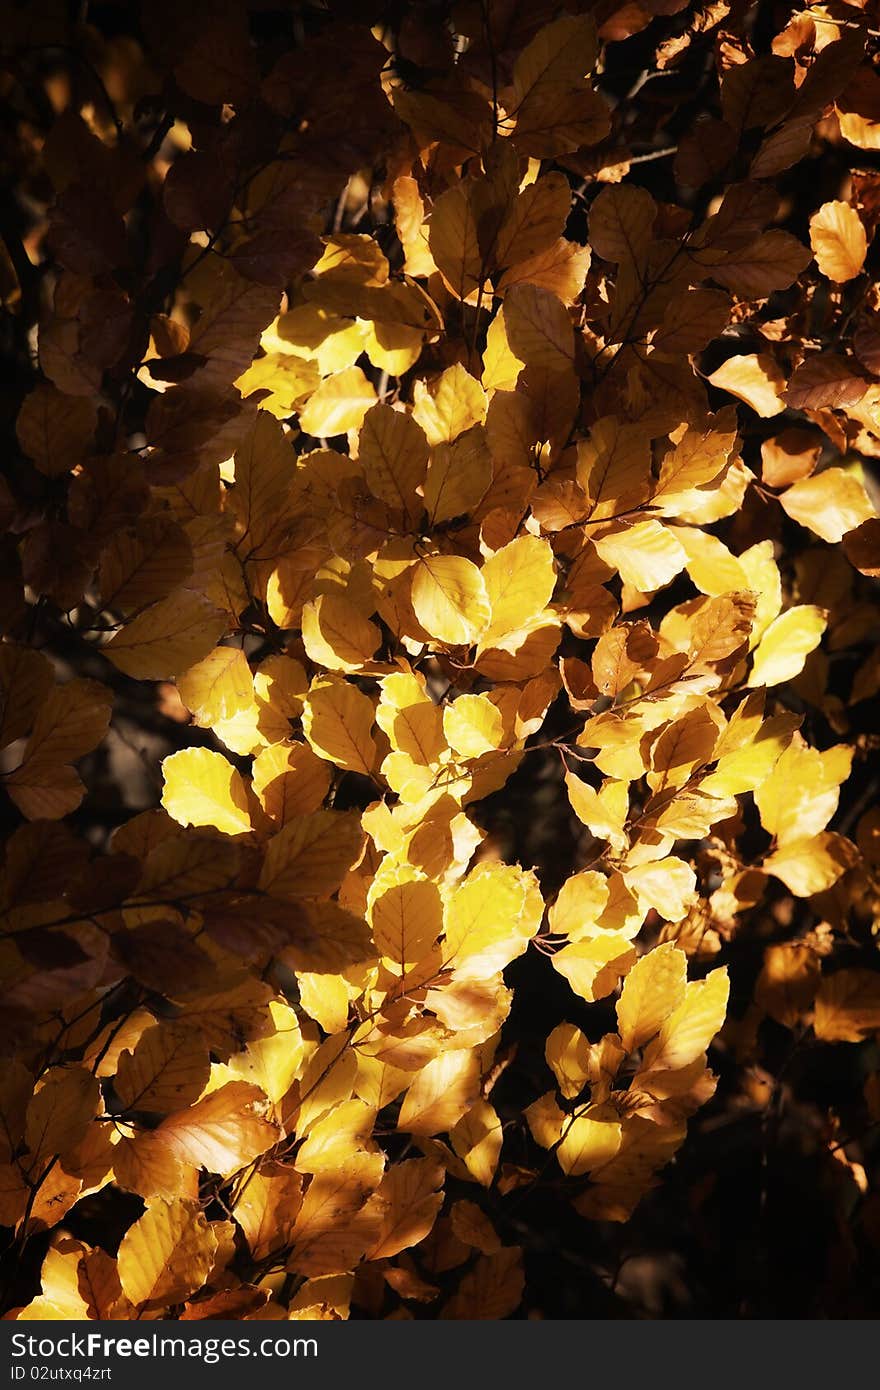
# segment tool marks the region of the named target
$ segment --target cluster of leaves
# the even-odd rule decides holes
[[[854,710],[880,689],[874,582],[880,549],[869,467],[880,452],[880,299],[865,259],[880,215],[880,182],[860,153],[880,148],[876,38],[856,2],[800,11],[738,3],[338,3],[279,6],[145,1],[136,34],[108,35],[47,6],[23,8],[5,40],[19,202],[3,215],[6,332],[18,343],[17,460],[2,487],[1,785],[13,818],[3,869],[0,1215],[17,1253],[38,1250],[39,1292],[13,1284],[14,1317],[500,1317],[521,1308],[530,1232],[513,1214],[538,1190],[585,1222],[625,1222],[662,1176],[718,1082],[706,1054],[725,1022],[737,937],[746,934],[761,959],[717,1050],[746,1075],[740,1101],[772,1116],[783,1081],[755,1082],[759,1028],[767,1017],[802,1045],[863,1042],[880,1029],[875,943],[880,827]],[[104,821],[91,793],[128,726],[119,710],[151,700],[165,755],[154,805]],[[516,1031],[516,990],[532,971],[558,982],[560,1007],[535,1059]],[[510,835],[497,824],[510,779],[536,796]],[[856,1186],[868,1181],[831,1122],[820,1142]],[[558,860],[529,853],[531,821],[562,828]],[[811,179],[785,184],[814,159],[833,172],[827,198]],[[851,773],[864,790],[830,829]],[[872,1075],[862,1099],[876,1122],[880,1091]],[[648,61],[633,85],[629,45]]]

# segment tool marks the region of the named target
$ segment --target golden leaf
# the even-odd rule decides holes
[[[144,1214],[127,1231],[119,1247],[118,1270],[123,1292],[133,1305],[147,1311],[182,1301],[203,1285],[212,1266],[217,1248],[216,1237],[197,1202],[181,1198],[170,1201],[155,1199],[150,1201]]]
[[[163,1022],[144,1030],[133,1050],[121,1052],[114,1080],[114,1088],[124,1110],[166,1114],[191,1104],[202,1092],[210,1074],[210,1060],[206,1045],[198,1035],[184,1031],[170,1022]]]
[[[299,418],[300,427],[306,433],[319,438],[329,438],[360,427],[367,413],[376,401],[375,389],[359,367],[351,366],[327,377],[310,397]]]
[[[442,1052],[426,1064],[418,1073],[406,1093],[397,1122],[399,1130],[419,1136],[428,1136],[451,1130],[478,1098],[480,1075],[478,1054],[466,1049]]]
[[[220,754],[204,748],[188,748],[171,755],[162,762],[163,782],[162,803],[168,813],[182,825],[212,826],[225,834],[235,835],[248,832],[252,826],[247,800],[247,794],[241,774]]]
[[[656,1038],[645,1051],[643,1066],[645,1070],[674,1071],[687,1067],[704,1053],[724,1021],[729,993],[729,982],[726,967],[711,971],[705,980],[689,982],[686,986],[683,1000],[664,1021]]]
[[[338,678],[329,677],[313,681],[305,702],[302,716],[304,733],[315,754],[341,767],[370,777],[376,761],[377,749],[371,732],[374,716],[373,702],[354,686]]]
[[[796,897],[810,897],[829,888],[859,860],[858,852],[852,842],[835,833],[824,831],[814,837],[807,836],[790,840],[764,859],[762,868],[781,880]]]
[[[259,881],[261,890],[279,898],[320,896],[334,892],[346,870],[358,859],[364,840],[357,814],[321,810],[291,820],[269,840]]]
[[[588,1002],[606,997],[617,985],[620,979],[636,960],[636,953],[628,936],[620,931],[604,931],[594,936],[573,942],[554,954],[552,958],[553,967],[566,979],[575,993]]]
[[[429,881],[412,878],[386,888],[373,899],[370,909],[370,921],[377,951],[403,972],[406,966],[416,964],[427,956],[440,935],[443,924],[442,903],[437,885]]]
[[[729,358],[707,378],[716,387],[732,394],[750,406],[759,416],[766,418],[779,414],[785,407],[782,393],[785,387],[785,379],[774,359],[768,354],[745,354]]]
[[[366,1253],[367,1260],[386,1259],[421,1242],[431,1230],[442,1205],[444,1173],[442,1167],[429,1158],[405,1160],[389,1169],[370,1201],[380,1217],[380,1224],[375,1242]]]
[[[582,1113],[578,1113],[564,1122],[562,1139],[555,1150],[559,1164],[566,1176],[575,1177],[601,1167],[615,1157],[621,1145],[621,1125],[616,1120],[616,1112],[611,1112],[605,1117],[602,1107],[589,1107]]]
[[[618,1030],[622,1044],[628,1053],[634,1051],[656,1034],[664,1021],[681,1003],[684,997],[687,972],[687,957],[672,943],[666,943],[645,954],[627,974],[617,1006]]]
[[[222,646],[214,649],[208,656],[185,672],[178,680],[177,687],[182,701],[203,727],[210,727],[221,720],[231,718],[249,707],[254,701],[254,683],[246,656],[240,648]]]
[[[841,201],[831,201],[824,204],[810,219],[810,241],[817,264],[821,273],[837,283],[845,283],[859,274],[862,269],[867,251],[867,238],[864,225],[855,208]]]
[[[496,1174],[503,1143],[503,1131],[501,1122],[493,1106],[487,1100],[477,1100],[452,1129],[450,1136],[454,1150],[463,1161],[470,1175],[484,1187],[490,1187]]]
[[[379,629],[370,621],[342,594],[324,593],[315,600],[304,605],[301,618],[303,644],[311,661],[332,671],[351,672],[362,669],[370,660],[381,640]]]
[[[423,430],[411,414],[378,403],[366,413],[360,430],[358,452],[368,487],[374,495],[406,515],[415,516],[419,507],[416,490],[424,481],[428,462],[428,444]]]
[[[260,1261],[288,1245],[302,1202],[302,1177],[287,1165],[279,1164],[265,1164],[259,1171],[250,1175],[232,1209],[236,1221],[243,1231],[253,1258]]]
[[[419,622],[434,639],[449,645],[469,645],[479,639],[490,619],[490,604],[482,574],[471,561],[457,555],[435,555],[418,558],[412,584],[412,605]]]
[[[814,605],[800,605],[789,609],[778,617],[769,625],[754,653],[750,684],[754,686],[775,686],[791,680],[802,670],[806,658],[820,643],[827,624],[826,612]]]
[[[155,1131],[156,1141],[180,1162],[202,1168],[225,1177],[250,1163],[276,1142],[279,1132],[275,1124],[266,1117],[269,1101],[257,1086],[241,1081],[232,1081],[212,1092],[188,1108],[169,1115]]]
[[[137,680],[154,680],[173,679],[206,656],[226,629],[227,618],[204,597],[185,588],[176,591],[139,614],[118,630],[104,649],[108,658],[125,674]]]
[[[818,474],[796,481],[781,494],[779,500],[783,508],[792,519],[807,527],[828,543],[835,544],[851,531],[876,514],[862,483],[853,473],[841,468],[829,468]]]
[[[417,379],[414,388],[413,418],[425,433],[429,444],[433,447],[446,442],[451,443],[466,431],[485,422],[488,403],[483,387],[468,372],[461,363],[455,363],[428,385]]]

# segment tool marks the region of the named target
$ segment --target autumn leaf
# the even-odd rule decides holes
[[[839,283],[852,279],[861,271],[867,250],[867,239],[864,226],[855,209],[845,202],[833,201],[824,204],[810,220],[810,239],[817,265],[822,274]]]
[[[182,825],[212,826],[226,834],[240,834],[252,829],[245,786],[240,774],[221,754],[196,748],[182,750],[166,759],[163,765],[164,784],[162,802],[169,814]]]

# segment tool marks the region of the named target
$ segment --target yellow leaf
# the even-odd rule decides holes
[[[512,392],[525,363],[513,353],[508,340],[504,318],[503,308],[496,313],[489,326],[486,337],[486,344],[483,354],[483,369],[481,377],[482,386],[488,392],[507,391]]]
[[[419,1244],[430,1233],[443,1202],[444,1169],[430,1158],[404,1160],[391,1166],[370,1201],[380,1215],[380,1223],[375,1242],[367,1252],[367,1260],[389,1259],[403,1250]]]
[[[471,1176],[484,1187],[490,1187],[496,1172],[503,1144],[503,1131],[501,1122],[494,1108],[488,1101],[478,1099],[451,1131],[450,1136],[454,1151],[462,1160]]]
[[[250,1175],[232,1209],[235,1219],[243,1231],[253,1258],[259,1262],[288,1244],[296,1218],[302,1203],[302,1177],[288,1165],[267,1165]]]
[[[279,1137],[278,1127],[266,1117],[269,1101],[258,1087],[243,1081],[230,1081],[188,1108],[169,1115],[154,1132],[157,1140],[177,1160],[225,1177],[242,1168],[269,1149]]]
[[[504,738],[504,727],[501,712],[487,696],[464,694],[446,706],[443,712],[443,731],[450,748],[466,759],[475,758],[500,747]]]
[[[470,1049],[445,1051],[426,1064],[417,1074],[407,1092],[402,1105],[397,1126],[400,1131],[424,1137],[451,1130],[479,1097],[480,1067],[478,1054]]]
[[[593,871],[585,871],[571,876],[563,885],[549,913],[549,922],[552,933],[556,935],[566,935],[573,941],[595,934],[601,930],[598,924],[608,902],[609,892],[608,881],[604,875]]]
[[[850,472],[841,468],[829,468],[820,473],[796,482],[780,495],[779,500],[783,508],[792,519],[811,530],[827,543],[834,544],[865,521],[875,516],[875,510],[861,481]]]
[[[359,366],[351,366],[326,378],[310,398],[299,418],[300,427],[305,433],[318,438],[329,438],[360,427],[366,414],[376,401],[376,391]]]
[[[84,1247],[72,1238],[56,1235],[43,1260],[40,1278],[42,1292],[17,1314],[16,1321],[85,1320],[90,1316],[89,1307],[83,1296],[80,1285]]]
[[[663,459],[658,479],[652,495],[652,506],[659,504],[666,515],[673,515],[692,490],[705,487],[717,479],[728,463],[737,438],[735,408],[728,407],[708,419],[706,426],[698,428],[689,426]]]
[[[294,1009],[279,1000],[270,1000],[267,1007],[273,1031],[250,1040],[244,1051],[231,1057],[227,1066],[235,1075],[258,1086],[273,1104],[277,1105],[287,1093],[297,1076],[302,1059],[303,1047],[298,1017]]]
[[[312,1174],[331,1170],[359,1151],[373,1152],[375,1148],[371,1137],[377,1113],[361,1099],[351,1099],[342,1102],[310,1127],[308,1134],[297,1151],[296,1164],[299,1171]]]
[[[357,813],[326,811],[322,810],[290,821],[269,840],[258,885],[263,891],[280,898],[321,896],[333,892],[348,869],[359,857],[364,839]]]
[[[775,360],[768,354],[747,354],[730,357],[707,379],[715,386],[730,393],[746,403],[761,417],[768,418],[780,413],[786,408],[782,393],[785,388],[785,379]]]
[[[492,462],[481,427],[476,427],[452,443],[442,442],[433,449],[424,488],[424,506],[432,526],[472,512],[492,482]]]
[[[800,605],[789,609],[774,620],[767,629],[754,653],[750,685],[771,687],[792,680],[803,668],[806,657],[818,646],[827,625],[827,616],[824,610],[813,605]]]
[[[270,351],[251,364],[235,383],[244,399],[258,391],[268,393],[260,398],[259,409],[280,421],[294,414],[320,386],[322,374],[318,361],[311,361],[287,351]],[[348,334],[336,334],[329,342],[346,337],[349,350],[342,356],[349,359],[357,358],[361,350],[360,334],[353,343]],[[326,368],[328,372],[350,364],[350,360],[339,361],[339,353],[333,357],[333,365]]]
[[[374,706],[368,696],[344,680],[330,677],[314,680],[305,701],[302,718],[304,734],[316,754],[344,769],[371,776],[377,757],[377,749],[371,732],[374,718]]]
[[[368,1199],[379,1185],[383,1174],[384,1161],[382,1154],[362,1152],[348,1158],[334,1169],[316,1174],[310,1182],[293,1230],[294,1246],[290,1261],[291,1267],[300,1273],[316,1275],[343,1273],[352,1269],[375,1242],[380,1228],[380,1213],[369,1206]]]
[[[643,956],[627,974],[617,1006],[618,1030],[622,1045],[628,1053],[636,1050],[657,1033],[662,1023],[681,1003],[684,998],[687,974],[687,957],[672,943],[664,943]]]
[[[479,382],[472,377],[461,363],[455,363],[428,385],[418,379],[414,386],[414,404],[412,417],[423,430],[431,446],[453,441],[462,433],[485,422],[488,404],[485,392]]]
[[[165,1114],[183,1108],[197,1099],[208,1080],[210,1069],[208,1049],[200,1035],[182,1030],[171,1022],[162,1022],[145,1030],[133,1050],[122,1052],[117,1065],[114,1087],[124,1110],[144,1111]]]
[[[202,596],[184,588],[175,592],[138,615],[118,630],[103,650],[107,657],[125,674],[137,680],[154,680],[173,679],[206,656],[226,629],[227,618]]]
[[[781,844],[817,834],[825,828],[838,807],[840,786],[849,775],[854,753],[853,748],[840,744],[822,752],[807,746],[800,739],[790,744],[780,756],[772,772],[755,791],[755,799],[763,827]]]
[[[673,1071],[682,1069],[692,1064],[704,1053],[724,1021],[729,993],[729,983],[726,967],[714,970],[703,980],[690,982],[686,985],[684,999],[664,1021],[657,1037],[645,1051],[643,1070]]]
[[[620,851],[626,850],[628,842],[624,829],[629,810],[629,790],[627,782],[606,781],[599,792],[572,774],[566,774],[565,781],[571,806],[577,816],[598,838],[607,840],[613,849]]]
[[[777,849],[763,861],[763,869],[781,880],[796,897],[806,898],[830,888],[845,872],[858,862],[858,852],[852,842],[832,832],[824,831],[814,837],[809,836],[791,840]]]
[[[680,921],[686,914],[696,888],[696,877],[692,868],[674,855],[628,869],[623,874],[626,885],[637,897],[640,911],[644,914],[652,907],[664,920],[672,922]]]
[[[417,180],[410,176],[401,176],[394,180],[392,191],[396,227],[406,259],[404,269],[407,274],[415,277],[430,276],[436,268],[428,246],[428,231],[425,225],[425,211]]]
[[[855,208],[841,201],[831,201],[824,204],[810,219],[810,240],[816,262],[821,273],[837,283],[844,283],[858,275],[862,269],[867,251],[867,239],[865,227]]]
[[[412,605],[419,623],[435,640],[450,645],[470,645],[479,639],[490,619],[490,604],[482,574],[471,561],[456,555],[432,555],[418,558],[412,583]]]
[[[712,796],[728,797],[754,790],[757,798],[764,793],[760,791],[772,777],[773,772],[789,744],[799,721],[796,715],[783,715],[761,722],[760,713],[755,721],[744,716],[739,722],[750,735],[739,747],[732,739],[728,742],[726,738],[736,726],[733,718],[714,751],[716,770],[700,782],[700,790]],[[763,697],[763,689],[752,693]],[[744,706],[754,697],[749,696]]]
[[[538,929],[543,905],[539,900],[533,878],[512,866],[484,864],[478,866],[452,890],[447,901],[445,912],[444,964],[454,966],[457,978],[492,975],[500,971],[525,950],[528,942]]]
[[[484,650],[496,646],[508,635],[523,628],[530,619],[542,614],[553,593],[556,577],[552,547],[542,538],[522,535],[490,555],[483,566],[482,573],[491,610],[490,622],[481,636],[480,646]]]
[[[204,1284],[212,1266],[217,1247],[216,1237],[197,1202],[184,1199],[169,1201],[159,1199],[150,1201],[144,1214],[128,1229],[119,1247],[118,1270],[123,1291],[132,1304],[147,1311],[182,1301]]]
[[[621,1125],[612,1116],[615,1112],[604,1119],[601,1107],[591,1106],[585,1112],[566,1119],[562,1138],[556,1150],[558,1162],[566,1176],[579,1176],[600,1167],[614,1158],[621,1145]]]
[[[640,592],[651,592],[670,582],[685,566],[687,559],[686,553],[672,531],[655,520],[646,520],[604,534],[594,540],[595,548],[603,561],[617,570],[624,581]]]
[[[210,727],[220,720],[232,717],[253,703],[254,695],[253,679],[246,656],[240,648],[221,646],[183,674],[176,683],[181,699],[202,727]]]
[[[565,1099],[573,1099],[579,1095],[591,1074],[590,1061],[591,1053],[590,1044],[582,1031],[570,1023],[563,1023],[556,1026],[546,1040],[545,1057],[556,1078],[558,1088]]]
[[[570,943],[552,956],[553,967],[566,979],[575,993],[588,1002],[603,998],[612,992],[621,978],[636,960],[636,953],[628,936],[621,931],[603,931],[595,936]]]
[[[325,593],[304,605],[301,618],[303,644],[311,661],[330,670],[352,672],[362,669],[371,658],[381,641],[379,629],[370,621],[342,594]]]
[[[411,414],[378,403],[370,409],[364,417],[359,436],[358,454],[369,489],[377,497],[412,518],[419,514],[420,506],[416,490],[424,482],[428,461],[428,444],[423,430]]]
[[[439,937],[443,924],[442,904],[438,888],[432,881],[412,879],[391,886],[374,898],[369,911],[376,951],[403,971],[406,966],[416,964],[427,956]]]
[[[247,832],[252,828],[245,786],[241,775],[221,754],[204,748],[189,748],[171,755],[162,762],[163,780],[162,803],[168,813],[182,825],[212,826],[225,834],[234,835]]]
[[[252,768],[253,790],[267,815],[281,827],[294,817],[310,814],[320,808],[330,788],[331,771],[326,761],[317,756],[308,743],[274,744],[260,751],[254,760]]]

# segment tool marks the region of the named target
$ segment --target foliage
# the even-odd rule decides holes
[[[131,31],[67,20],[64,5],[22,7],[4,39],[17,199],[3,216],[5,331],[14,356],[17,456],[2,486],[2,784],[11,819],[3,878],[0,1214],[20,1258],[9,1301],[16,1317],[503,1317],[528,1308],[535,1209],[559,1223],[626,1223],[653,1189],[658,1204],[692,1117],[714,1097],[720,1065],[734,1114],[758,1115],[766,1151],[785,1100],[785,1070],[802,1049],[860,1049],[865,1065],[851,1110],[865,1127],[880,1116],[873,1038],[880,1028],[875,921],[879,827],[861,713],[880,686],[873,584],[880,550],[870,470],[880,451],[880,306],[868,251],[880,213],[877,41],[857,2],[807,11],[745,3],[319,3],[288,6],[147,2]],[[857,1200],[868,1180],[831,1095],[818,1119],[823,1168]],[[783,1032],[794,1050],[769,1060]]]

